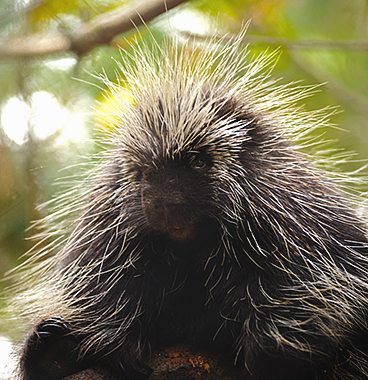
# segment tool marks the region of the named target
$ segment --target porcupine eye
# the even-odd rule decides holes
[[[191,167],[194,169],[199,170],[203,169],[207,166],[207,162],[202,158],[198,158],[192,162]]]
[[[210,157],[206,154],[202,152],[202,153],[197,154],[199,153],[194,154],[189,158],[190,168],[196,171],[200,171],[206,169],[207,169],[211,166],[211,162]]]

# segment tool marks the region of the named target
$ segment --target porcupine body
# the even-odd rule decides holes
[[[123,70],[134,100],[121,107],[120,121],[111,139],[111,145],[88,190],[83,209],[61,251],[45,267],[40,287],[44,297],[37,306],[38,322],[24,343],[20,364],[22,380],[58,379],[92,364],[106,366],[117,374],[140,378],[148,377],[147,360],[156,349],[178,344],[222,353],[257,379],[368,379],[365,355],[367,348],[366,322],[368,283],[368,247],[365,223],[357,217],[343,191],[292,144],[294,133],[327,122],[320,112],[309,116],[291,104],[309,91],[272,83],[261,69],[270,62],[266,54],[247,64],[240,37],[228,43],[212,42],[205,48],[180,49],[176,42],[153,53],[135,47],[134,64],[127,62]],[[121,85],[109,83],[115,103],[121,94]]]

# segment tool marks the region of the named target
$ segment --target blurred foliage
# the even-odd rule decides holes
[[[1,117],[0,140],[0,277],[19,262],[19,258],[32,244],[28,239],[32,233],[27,230],[33,220],[40,218],[47,213],[47,207],[40,209],[39,205],[47,201],[60,191],[64,191],[71,185],[63,181],[55,182],[56,178],[72,176],[78,171],[78,164],[100,149],[99,139],[111,128],[111,123],[92,110],[107,111],[109,106],[102,94],[105,85],[94,74],[105,73],[112,81],[116,80],[117,61],[121,61],[118,45],[129,50],[128,42],[135,37],[134,30],[118,38],[116,44],[98,47],[81,58],[69,53],[26,59],[0,59],[0,107]],[[368,40],[368,1],[359,0],[193,0],[156,19],[150,25],[152,34],[159,41],[176,29],[197,33],[212,33],[214,29],[221,32],[237,33],[246,22],[251,19],[248,35],[289,38],[296,42],[304,40]],[[328,83],[312,98],[305,100],[309,109],[340,105],[343,112],[333,116],[332,121],[341,127],[318,132],[325,133],[324,138],[336,140],[333,146],[359,152],[358,160],[368,159],[368,51],[329,48],[291,49],[281,46],[282,53],[274,70],[274,77],[283,77],[282,82],[303,80],[303,84]],[[123,4],[122,0],[1,0],[0,5],[0,40],[4,41],[14,36],[26,36],[32,33],[50,33],[57,30],[68,31],[96,16]],[[47,114],[47,109],[39,111],[40,105],[36,103],[34,94],[46,93],[58,108]],[[26,105],[27,116],[23,121],[23,130],[17,132],[21,110],[9,106],[10,100],[15,98]],[[266,42],[249,46],[255,56],[269,46]],[[356,170],[362,163],[350,163],[342,166],[344,170]],[[149,34],[143,27],[140,38],[146,39]],[[9,120],[9,112],[14,115],[14,121]],[[96,133],[96,123],[101,129]],[[72,135],[73,129],[80,134]],[[23,134],[23,139],[14,137]],[[37,112],[44,112],[42,118]]]

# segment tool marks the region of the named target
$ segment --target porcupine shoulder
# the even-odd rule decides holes
[[[103,161],[97,168],[82,209],[62,250],[51,261],[51,275],[40,284],[49,299],[42,298],[38,305],[38,321],[26,340],[21,357],[21,380],[58,379],[97,362],[116,373],[144,379],[149,375],[148,358],[153,351],[176,344],[207,349],[224,354],[245,371],[261,379],[366,379],[366,326],[368,271],[366,225],[357,216],[347,197],[335,183],[305,155],[300,152],[293,141],[298,132],[327,122],[323,113],[306,114],[294,106],[295,100],[306,95],[307,89],[276,85],[263,70],[270,60],[264,55],[249,63],[240,44],[241,37],[227,43],[211,41],[206,48],[179,49],[178,44],[158,48],[160,55],[135,47],[134,64],[125,61],[122,69],[134,101],[126,102],[121,94],[122,84],[107,83],[114,102],[125,102],[118,113],[119,122]]]

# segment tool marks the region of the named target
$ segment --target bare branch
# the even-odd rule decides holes
[[[150,0],[131,8],[122,7],[94,18],[90,23],[85,24],[77,30],[70,36],[72,43],[72,50],[78,54],[82,54],[87,52],[97,45],[110,43],[115,36],[131,29],[133,25],[140,26],[143,22],[147,22],[168,10],[173,8],[187,0]]]
[[[282,46],[290,50],[305,49],[310,49],[343,50],[368,51],[368,41],[344,40],[337,41],[335,40],[299,40],[281,37],[258,36],[247,34],[243,37],[242,43],[258,44],[262,44]],[[199,35],[186,32],[182,33],[196,39],[208,39],[208,36]],[[230,35],[226,36],[219,35],[216,37],[226,40],[230,38]]]
[[[334,40],[295,40],[287,38],[279,37],[257,36],[245,35],[243,42],[250,43],[262,43],[266,44],[271,45],[283,46],[290,50],[297,49],[311,49],[344,50],[367,51],[368,49],[368,41],[342,40],[338,41]]]
[[[26,37],[15,38],[0,44],[0,58],[34,57],[61,52],[73,51],[78,55],[86,53],[101,44],[109,44],[114,37],[129,30],[134,27],[150,21],[167,10],[169,10],[186,1],[187,0],[149,0],[130,7],[123,6],[111,11],[98,16],[93,19],[68,35],[60,33],[56,33],[50,36],[40,35],[33,35]]]
[[[60,33],[52,36],[39,35],[35,35],[15,38],[0,44],[0,58],[20,58],[42,56],[61,52],[65,52],[71,49],[71,40],[66,36]]]
[[[254,380],[254,376],[245,374],[241,367],[235,367],[232,362],[219,355],[200,350],[192,349],[180,346],[176,346],[167,349],[156,351],[153,355],[149,364],[153,371],[148,380],[190,380],[201,379],[224,380]],[[117,378],[104,369],[94,367],[64,378],[63,380],[117,380]]]

